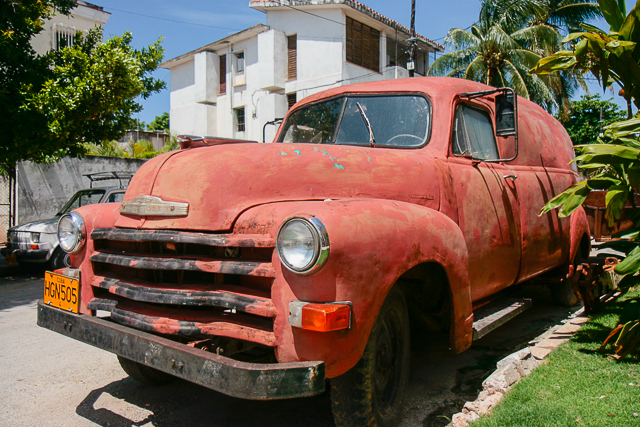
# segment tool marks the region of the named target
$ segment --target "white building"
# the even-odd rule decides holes
[[[170,104],[171,130],[180,134],[219,136],[262,141],[265,123],[284,116],[291,105],[309,95],[336,86],[359,82],[408,77],[407,67],[410,30],[353,0],[270,1],[252,0],[249,6],[267,14],[267,25],[260,24],[165,62],[160,66],[170,70]],[[443,52],[443,46],[417,34],[416,75],[423,75],[429,66],[430,52]],[[266,141],[270,141],[277,130],[273,125],[266,128]]]
[[[38,54],[42,55],[51,50],[56,49],[63,45],[72,45],[77,31],[87,32],[94,27],[101,27],[106,24],[110,16],[109,12],[104,11],[102,7],[80,0],[76,0],[77,6],[71,12],[69,17],[56,12],[53,17],[45,21],[44,29],[31,40],[31,45]]]

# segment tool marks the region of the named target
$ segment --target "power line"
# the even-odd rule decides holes
[[[234,31],[238,32],[243,30],[242,29],[238,29],[225,27],[215,26],[203,24],[194,23],[194,22],[183,21],[165,18],[133,12],[118,9],[110,7],[109,9],[116,11],[133,15],[139,16],[161,20],[171,22],[198,26],[218,29]]]

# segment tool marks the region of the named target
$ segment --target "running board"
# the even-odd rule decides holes
[[[511,298],[512,299],[501,300],[487,305],[477,310],[474,314],[475,320],[473,324],[473,340],[479,339],[502,325],[527,309],[532,305],[532,300],[524,298],[519,299]]]

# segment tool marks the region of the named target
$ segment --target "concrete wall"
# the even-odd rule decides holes
[[[131,159],[95,156],[88,156],[83,159],[65,157],[60,162],[53,164],[38,164],[31,162],[20,162],[17,166],[18,204],[16,225],[36,220],[53,217],[75,192],[89,187],[90,183],[89,179],[83,176],[84,174],[113,171],[124,171],[135,172],[146,161],[141,159]],[[117,186],[118,180],[98,182],[94,184],[94,188]]]

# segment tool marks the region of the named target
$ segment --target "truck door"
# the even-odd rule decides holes
[[[517,194],[511,185],[510,170],[498,163],[486,163],[481,160],[499,159],[492,119],[488,112],[478,106],[467,104],[460,104],[456,107],[450,154],[448,161],[456,193],[458,212],[458,223],[465,237],[469,256],[469,276],[471,280],[472,301],[476,301],[514,283],[518,276],[520,268],[521,252],[519,209]]]

